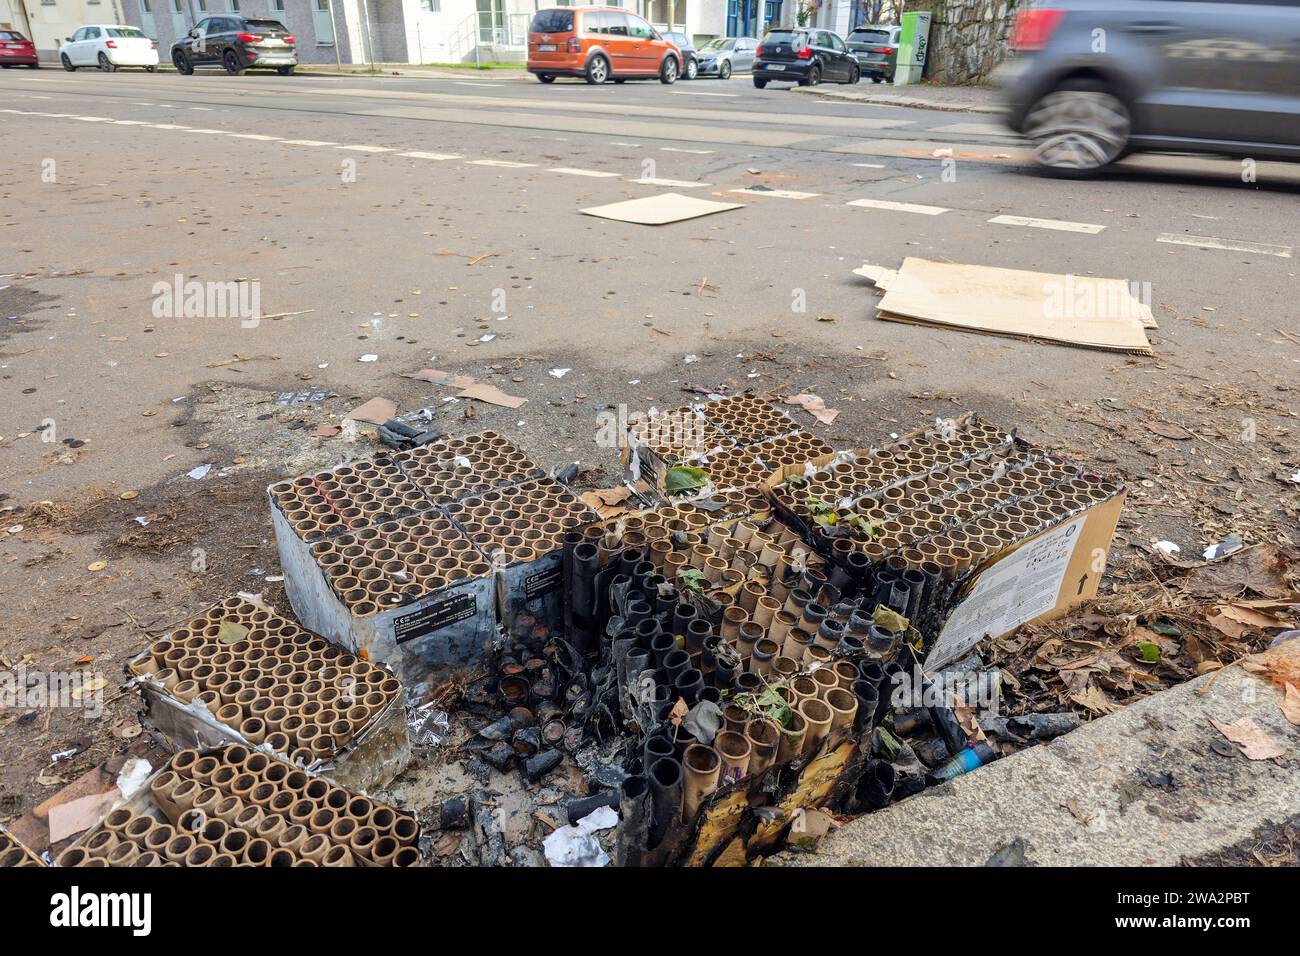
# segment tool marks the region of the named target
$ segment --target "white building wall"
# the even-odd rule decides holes
[[[0,23],[25,34],[34,41],[39,55],[42,59],[54,59],[62,42],[82,25],[100,23],[105,24],[134,22],[124,19],[121,4],[132,0],[27,0],[0,0]]]

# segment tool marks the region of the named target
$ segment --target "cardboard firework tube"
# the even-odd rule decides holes
[[[721,759],[721,781],[723,785],[734,783],[748,775],[752,748],[745,736],[735,731],[722,731],[715,736],[714,747]]]
[[[809,758],[815,755],[830,732],[832,717],[832,711],[825,701],[814,698],[807,698],[799,704],[798,711],[807,723],[807,732],[802,751],[802,756]]]
[[[763,772],[775,762],[780,742],[780,729],[776,723],[768,718],[757,718],[748,722],[745,729],[745,737],[751,748],[751,753],[748,771],[753,774],[759,774]]]
[[[784,766],[801,755],[806,736],[807,722],[801,713],[794,709],[790,714],[789,727],[780,729],[780,735],[775,762],[776,766]]]
[[[702,803],[717,789],[721,773],[722,762],[718,754],[712,747],[702,744],[696,743],[687,747],[683,757],[683,775],[682,820],[688,824],[693,821]]]

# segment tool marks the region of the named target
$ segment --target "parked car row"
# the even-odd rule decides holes
[[[238,74],[249,68],[270,68],[283,75],[291,74],[298,63],[295,38],[278,20],[230,15],[204,17],[184,36],[173,41],[170,60],[180,74],[191,75],[199,68],[220,68],[231,74]],[[83,67],[97,68],[104,72],[113,72],[123,67],[139,67],[155,73],[160,61],[156,42],[136,27],[118,24],[95,24],[80,27],[60,45],[59,58],[64,70],[73,71]],[[0,65],[7,68],[14,65],[38,66],[34,44],[14,31],[0,29]]]
[[[582,78],[591,84],[655,77],[670,85],[680,77],[690,80],[703,76],[716,76],[725,80],[738,73],[751,72],[754,86],[762,90],[770,81],[791,81],[805,86],[825,82],[856,83],[865,75],[877,82],[893,80],[900,26],[862,27],[851,32],[848,42],[832,31],[812,28],[777,28],[768,31],[761,41],[752,37],[720,37],[697,49],[686,34],[677,32],[660,33],[645,19],[619,7],[585,7],[558,7],[539,10],[530,22],[526,67],[541,83],[552,83],[559,76]]]

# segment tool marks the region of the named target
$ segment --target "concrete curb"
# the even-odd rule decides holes
[[[1049,744],[1027,749],[880,811],[855,819],[827,837],[814,854],[781,853],[768,860],[767,865],[984,866],[995,853],[1019,839],[1025,841],[1025,864],[1056,866],[1170,866],[1239,844],[1262,826],[1279,824],[1300,814],[1300,730],[1281,713],[1282,693],[1238,665],[1159,693],[1092,722]],[[1209,721],[1230,722],[1249,716],[1286,754],[1276,760],[1251,761],[1237,752]],[[1300,665],[1300,640],[1292,640],[1251,660],[1295,671]]]

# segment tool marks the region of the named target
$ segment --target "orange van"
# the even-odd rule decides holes
[[[632,78],[659,78],[665,85],[675,82],[681,70],[681,53],[644,19],[624,9],[613,7],[582,6],[540,9],[531,20],[528,43],[527,69],[543,83],[552,83],[557,76],[583,77],[590,84],[600,84],[611,78],[618,84]]]

